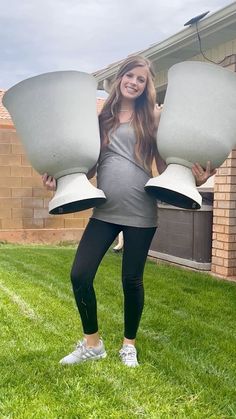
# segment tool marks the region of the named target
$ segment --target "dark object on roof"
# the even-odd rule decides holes
[[[208,11],[206,12],[201,14],[195,17],[194,17],[184,24],[184,26],[192,25],[193,24],[197,22],[207,15],[210,12]]]

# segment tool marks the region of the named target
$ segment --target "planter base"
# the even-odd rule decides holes
[[[199,209],[201,206],[202,200],[201,196],[196,188],[195,180],[190,168],[176,164],[169,164],[164,172],[160,176],[150,179],[145,186],[145,190],[153,196],[159,201],[167,203],[176,207],[187,209]]]
[[[106,201],[105,195],[102,190],[95,187],[90,183],[85,174],[79,173],[67,175],[57,179],[57,189],[55,194],[49,204],[49,214],[64,214],[82,211],[99,205]]]

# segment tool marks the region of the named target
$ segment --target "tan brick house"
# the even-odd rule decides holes
[[[213,217],[212,254],[211,272],[220,276],[236,279],[236,150],[234,150],[218,171],[213,184],[214,194]],[[202,48],[206,57],[215,62],[221,62],[221,65],[232,71],[236,72],[236,1],[213,14],[209,15],[198,23],[198,27],[201,40]],[[186,60],[192,60],[207,61],[201,53],[195,24],[179,32],[167,39],[159,43],[153,45],[147,49],[139,52],[151,61],[156,73],[155,85],[157,90],[157,96],[159,104],[163,103],[164,98],[167,85],[167,73],[169,68],[176,63]],[[114,75],[118,69],[119,63],[113,63],[108,67],[95,73],[98,80],[100,88],[108,89]]]
[[[51,194],[43,188],[40,176],[33,170],[26,158],[9,116],[4,108],[0,107],[0,237],[0,241],[17,242],[51,242],[79,240],[92,210],[61,216],[53,216],[48,214],[48,204]],[[211,273],[236,280],[236,151],[235,149],[215,175],[214,190],[212,256]],[[199,30],[205,55],[216,62],[222,61],[221,65],[232,71],[236,71],[236,2],[235,2],[199,22]],[[168,68],[178,62],[186,60],[206,60],[200,53],[195,26],[191,26],[165,40],[139,52],[151,60],[157,74],[155,82],[158,94],[158,100],[160,104],[163,102],[167,85],[167,74]],[[120,63],[114,63],[94,74],[98,81],[100,89],[107,89]],[[102,100],[98,101],[98,107],[102,106]],[[0,90],[0,97],[4,94]]]

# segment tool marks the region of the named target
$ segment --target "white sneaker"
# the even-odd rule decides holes
[[[90,360],[97,360],[103,358],[107,356],[104,345],[101,339],[99,345],[96,347],[87,347],[86,345],[86,341],[87,340],[83,339],[76,345],[76,349],[73,352],[61,359],[59,363],[63,365],[68,365],[81,363]]]
[[[119,354],[124,365],[128,366],[129,367],[135,367],[139,365],[138,361],[137,360],[137,352],[135,346],[131,344],[123,344],[123,346],[119,352]]]

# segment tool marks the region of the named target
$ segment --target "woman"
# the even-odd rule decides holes
[[[93,168],[88,174],[88,178],[94,177],[97,169],[97,183],[99,188],[103,190],[107,198],[107,202],[94,209],[93,214],[85,230],[77,250],[71,272],[71,279],[75,298],[83,326],[84,338],[80,341],[75,350],[60,361],[61,364],[75,364],[88,360],[98,359],[106,357],[106,352],[102,341],[99,336],[98,330],[96,298],[93,283],[97,269],[104,255],[120,232],[123,231],[124,243],[122,266],[122,281],[124,297],[124,334],[123,345],[119,352],[122,362],[129,367],[136,367],[138,363],[135,342],[144,304],[143,272],[149,248],[157,226],[157,207],[156,200],[145,192],[144,186],[152,175],[151,170],[152,164],[155,159],[158,172],[162,173],[166,166],[164,162],[159,156],[156,143],[156,134],[161,112],[156,105],[156,96],[154,84],[154,75],[149,61],[140,56],[131,56],[123,62],[117,74],[110,94],[106,101],[99,117],[101,140],[101,151],[97,167]],[[197,183],[202,185],[212,173],[209,164],[205,172],[197,163],[193,168]],[[42,180],[48,189],[55,189],[56,185],[55,179],[45,174]]]

